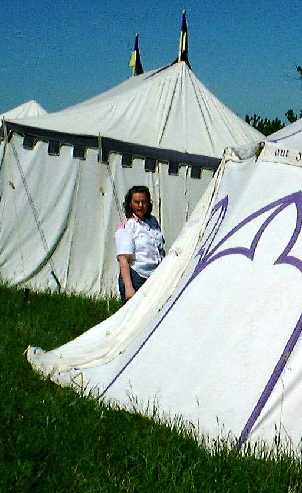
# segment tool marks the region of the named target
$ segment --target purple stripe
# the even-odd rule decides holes
[[[174,306],[195,276],[194,272],[177,296],[166,312],[163,313],[159,320],[151,331],[131,357],[120,370],[105,388],[101,394],[100,393],[100,398],[102,398],[108,390],[117,380],[120,376],[131,363],[154,333],[167,315]],[[219,208],[220,210],[218,219],[215,223],[213,227],[204,244],[206,243],[219,223],[217,230],[215,233],[212,241],[213,241],[223,221],[226,214],[228,203],[228,198],[227,196],[220,201],[214,206],[212,211],[211,216],[207,224],[207,226]],[[202,257],[203,253],[203,246],[199,253]]]
[[[190,279],[183,288],[178,295],[166,312],[164,312],[164,313],[160,319],[156,324],[152,330],[144,340],[138,348],[131,357],[120,370],[117,374],[110,382],[103,391],[100,395],[99,397],[102,398],[107,391],[117,380],[120,376],[131,363],[138,354],[142,349],[157,329],[163,320],[168,314],[172,308],[178,300],[186,288],[189,283],[191,279]]]
[[[288,135],[281,137],[280,137],[276,139],[272,139],[268,140],[268,143],[272,142],[273,143],[279,143],[281,141],[285,141],[285,140],[294,136],[301,133],[301,128],[298,128],[297,130]]]
[[[302,313],[301,315],[277,363],[261,395],[245,425],[242,431],[239,439],[238,446],[241,447],[248,437],[252,429],[262,410],[269,398],[280,376],[283,371],[288,360],[293,351],[302,331]]]
[[[225,217],[227,211],[228,205],[228,196],[226,196],[215,205],[212,210],[211,215],[206,225],[205,232],[208,227],[216,212],[219,210],[219,213],[217,218],[212,229],[205,240],[197,255],[201,255],[199,256],[202,257],[207,254],[211,247],[216,237],[216,235]],[[209,244],[205,247],[209,240],[210,240]],[[210,239],[212,235],[212,239]]]

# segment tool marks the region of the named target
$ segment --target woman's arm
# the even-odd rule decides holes
[[[117,258],[119,263],[120,269],[120,273],[125,286],[125,296],[126,300],[127,300],[133,297],[135,293],[135,291],[133,287],[131,278],[130,273],[130,267],[129,263],[131,262],[131,255],[128,255],[124,254],[122,255],[118,255]]]

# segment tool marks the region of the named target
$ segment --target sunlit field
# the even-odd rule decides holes
[[[78,493],[113,492],[270,492],[281,492],[294,493],[302,491],[302,473],[301,460],[282,451],[274,456],[268,451],[263,450],[262,458],[256,457],[251,449],[246,449],[244,454],[238,452],[236,447],[218,440],[207,446],[181,423],[163,424],[120,409],[113,409],[103,403],[77,395],[70,389],[63,389],[48,381],[43,381],[29,366],[23,353],[29,344],[51,349],[73,338],[110,315],[119,308],[119,302],[115,300],[96,301],[73,296],[36,294],[0,286],[1,344],[0,407],[0,492],[63,492]]]

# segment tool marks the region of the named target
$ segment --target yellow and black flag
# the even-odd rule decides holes
[[[132,69],[132,75],[134,76],[142,74],[144,72],[140,57],[139,46],[138,39],[139,35],[137,34],[136,34],[134,46],[134,48],[131,55],[129,63],[129,67],[133,68]]]
[[[178,57],[177,61],[179,62],[183,61],[187,63],[187,64],[191,69],[191,66],[188,59],[188,30],[186,16],[186,12],[187,11],[183,10],[182,15],[181,34],[180,32],[179,49]]]

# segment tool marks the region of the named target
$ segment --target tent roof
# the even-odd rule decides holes
[[[143,74],[132,78],[93,98],[59,112],[45,115],[36,120],[30,119],[17,120],[19,124],[47,130],[78,135],[100,135],[119,140],[188,153],[218,157],[221,157],[225,146],[262,140],[263,136],[242,120],[223,104],[200,82],[184,61],[176,64]]]
[[[34,100],[30,100],[0,115],[1,118],[10,119],[14,119],[35,118],[47,114],[46,110],[37,102]]]
[[[302,145],[302,118],[293,123],[286,126],[280,130],[274,133],[263,139],[263,147],[265,142],[270,143],[280,144],[287,147],[295,149],[300,149]],[[257,143],[250,143],[237,146],[228,146],[224,152],[232,159],[241,160],[254,159],[258,154],[259,149]],[[272,148],[266,145],[266,149],[271,149]]]
[[[280,130],[269,136],[267,140],[271,141],[276,143],[281,141],[290,146],[297,147],[302,145],[302,118],[293,123],[284,127]]]

